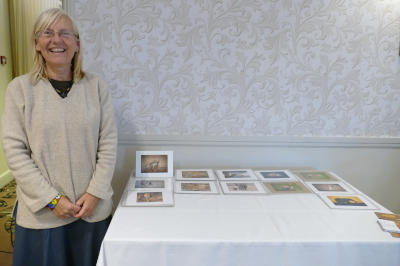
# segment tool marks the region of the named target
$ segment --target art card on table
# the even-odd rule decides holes
[[[398,214],[389,213],[375,212],[376,216],[379,217],[378,222],[383,230],[391,233],[392,237],[399,238],[400,238],[400,232],[397,230],[400,230],[400,215]],[[387,225],[386,222],[390,222]]]
[[[338,179],[333,173],[321,171],[296,171],[295,174],[304,181],[306,182],[321,181],[339,181]]]
[[[193,181],[216,180],[216,177],[212,169],[180,169],[176,170],[176,180],[189,180]]]
[[[125,198],[123,202],[123,206],[127,207],[132,206],[136,207],[139,206],[173,206],[174,204],[173,195],[172,191],[168,191],[164,190],[160,191],[159,190],[149,191],[138,191],[126,190]]]
[[[371,202],[367,199],[361,195],[353,194],[345,195],[341,194],[343,195],[337,194],[339,195],[325,194],[319,194],[319,195],[322,199],[330,208],[337,209],[351,209],[370,210],[377,209],[377,207]]]
[[[249,181],[226,181],[224,182],[220,182],[221,187],[224,194],[266,194],[266,192],[263,188],[261,184],[259,182]]]
[[[380,219],[387,220],[395,221],[399,221],[400,223],[400,214],[386,213],[379,212],[375,212],[376,216]]]
[[[257,178],[254,173],[251,169],[225,169],[221,170],[216,170],[217,175],[220,180],[228,181],[237,180],[257,180]]]
[[[312,191],[318,194],[323,193],[337,193],[335,194],[341,193],[345,194],[354,193],[353,188],[352,190],[349,186],[342,182],[307,182],[306,184],[310,187]]]
[[[131,178],[128,185],[127,189],[130,190],[151,190],[158,189],[162,190],[163,189],[168,190],[172,190],[172,179],[170,178]]]
[[[254,171],[254,172],[259,179],[265,181],[270,182],[277,181],[282,182],[293,181],[297,181],[297,179],[290,171],[284,170],[257,170],[259,171]]]
[[[173,151],[136,151],[136,177],[173,177]]]
[[[396,221],[392,221],[388,220],[378,219],[378,223],[381,227],[383,231],[396,233],[399,234],[400,234],[400,222]]]
[[[176,181],[175,184],[175,192],[178,193],[202,194],[219,194],[218,188],[217,187],[216,182],[210,181]]]
[[[282,193],[286,194],[297,193],[311,193],[311,192],[303,183],[299,182],[263,182],[263,185],[272,193]]]

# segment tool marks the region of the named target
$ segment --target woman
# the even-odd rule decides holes
[[[62,9],[49,9],[41,14],[35,23],[32,40],[34,45],[34,64],[31,73],[16,78],[8,85],[2,119],[2,138],[4,151],[8,165],[17,182],[17,209],[13,265],[95,265],[102,240],[109,224],[112,207],[112,194],[111,181],[115,165],[117,134],[113,118],[111,97],[103,82],[93,75],[83,72],[80,43],[78,30],[69,16]]]

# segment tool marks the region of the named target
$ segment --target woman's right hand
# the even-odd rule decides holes
[[[81,207],[72,203],[67,196],[62,196],[55,207],[53,211],[56,216],[63,219],[66,218],[74,217],[74,215],[80,211]]]

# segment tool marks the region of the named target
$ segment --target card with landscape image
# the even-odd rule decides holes
[[[175,184],[175,192],[178,193],[201,194],[219,194],[219,193],[216,182],[210,181],[176,181]]]
[[[265,181],[269,182],[274,181],[286,182],[291,181],[297,181],[297,180],[296,176],[291,173],[290,171],[286,170],[256,170],[258,171],[254,171],[254,172],[259,179]]]
[[[212,180],[216,180],[216,177],[213,170],[211,169],[180,169],[176,170],[176,180],[186,180],[197,181]]]
[[[219,170],[216,170],[217,175],[219,179],[224,181],[241,180],[241,181],[248,180],[257,180],[257,178],[253,171],[250,169],[223,169]]]
[[[128,190],[151,190],[158,189],[163,190],[161,189],[167,190],[171,190],[172,188],[172,179],[170,178],[130,178],[127,187]]]
[[[378,209],[376,206],[365,197],[361,195],[355,194],[344,195],[342,194],[335,195],[331,194],[319,194],[319,195],[324,202],[331,208],[336,209],[352,209],[369,210]]]
[[[299,182],[263,182],[263,185],[272,193],[282,193],[286,194],[301,193],[311,193],[311,192],[303,183]]]
[[[222,190],[224,194],[265,194],[267,193],[259,182],[255,181],[226,181],[222,182],[222,180],[220,183]]]
[[[126,190],[122,206],[126,207],[150,206],[173,206],[174,204],[173,195],[172,191],[161,190],[147,191],[140,191]]]
[[[332,173],[323,171],[297,171],[293,173],[298,176],[301,179],[306,182],[323,181],[339,181],[337,177]]]
[[[321,193],[337,193],[335,194],[342,193],[344,194],[349,193],[354,193],[354,190],[343,182],[307,182],[306,184],[310,187],[312,191],[318,194]]]

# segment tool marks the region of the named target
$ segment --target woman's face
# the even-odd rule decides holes
[[[66,17],[61,17],[49,26],[46,30],[42,31],[36,41],[35,49],[41,53],[46,62],[46,66],[51,68],[66,67],[69,69],[73,58],[74,54],[79,51],[79,42],[73,33],[74,33],[71,21]]]

